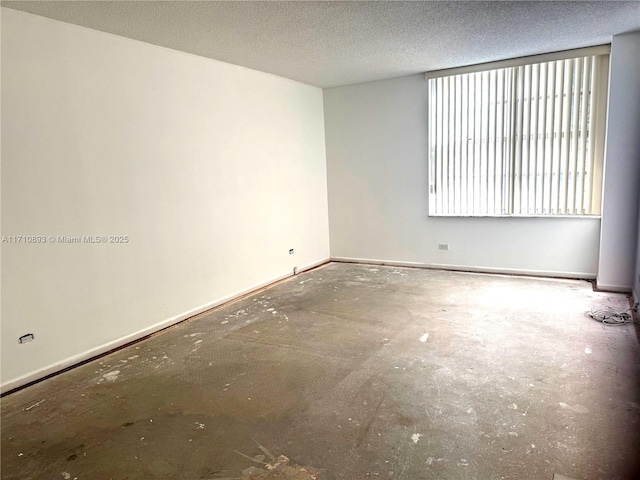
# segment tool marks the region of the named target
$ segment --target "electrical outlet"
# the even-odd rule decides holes
[[[439,247],[439,250],[449,250],[449,244],[447,243],[440,243],[438,247]]]
[[[19,344],[22,344],[30,342],[34,340],[34,335],[30,333],[19,337]]]
[[[289,248],[289,252],[290,256],[292,254],[294,254],[294,250],[292,247],[290,250]]]

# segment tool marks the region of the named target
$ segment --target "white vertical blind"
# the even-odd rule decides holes
[[[430,198],[429,211],[431,215],[497,216],[504,215],[600,215],[603,140],[608,54],[600,54],[433,78],[429,79],[430,99]]]

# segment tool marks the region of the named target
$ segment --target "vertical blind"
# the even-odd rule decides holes
[[[494,216],[509,215],[600,215],[608,66],[608,54],[600,54],[429,78],[430,215]]]

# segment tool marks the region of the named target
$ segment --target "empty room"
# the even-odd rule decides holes
[[[331,1],[1,1],[1,415],[1,479],[423,480],[639,480],[640,468],[640,2]]]

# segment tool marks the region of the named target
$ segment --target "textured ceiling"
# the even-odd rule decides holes
[[[552,51],[609,43],[612,35],[640,29],[640,2],[527,2],[461,2],[380,2],[284,2],[204,1],[198,2],[162,1],[2,1],[4,6],[111,33],[271,73],[321,87],[333,87],[401,76],[414,73]]]

